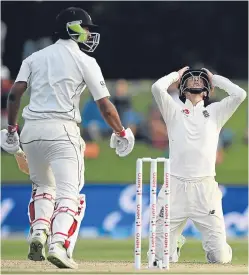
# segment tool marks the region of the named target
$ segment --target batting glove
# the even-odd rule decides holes
[[[126,156],[133,150],[135,142],[135,139],[133,134],[130,128],[126,128],[128,129],[124,129],[119,133],[113,133],[110,140],[110,147],[114,149],[116,149],[116,154],[121,157],[125,157]]]
[[[1,130],[1,147],[7,152],[11,154],[15,154],[19,151],[20,147],[19,136],[17,132],[18,126],[16,125],[14,126],[8,126],[8,130],[5,129]]]

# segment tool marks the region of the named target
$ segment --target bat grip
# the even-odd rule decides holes
[[[14,154],[20,157],[22,157],[26,159],[26,156],[22,149],[19,147],[18,151]]]

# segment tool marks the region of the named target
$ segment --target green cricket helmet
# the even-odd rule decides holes
[[[100,38],[100,34],[95,32],[90,31],[98,25],[93,24],[92,20],[90,16],[87,12],[80,8],[70,7],[60,12],[56,18],[56,34],[62,39],[71,39],[75,41],[79,46],[81,50],[88,52],[93,52],[99,44]],[[86,27],[88,30],[87,32]]]

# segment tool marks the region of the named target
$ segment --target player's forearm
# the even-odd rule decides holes
[[[23,82],[19,83],[15,83],[12,88],[9,94],[7,102],[8,118],[8,124],[11,125],[16,125],[18,120],[18,114],[20,107],[21,98],[27,87],[27,84]]]
[[[7,109],[8,107],[8,124],[11,125],[15,125],[17,124],[18,116],[18,110],[19,112],[21,98],[18,97],[13,94],[10,93],[8,100]]]
[[[179,80],[179,76],[178,72],[173,72],[161,78],[155,82],[152,86],[152,93],[154,94],[162,92],[167,92],[168,87],[177,81]]]
[[[105,98],[105,99],[97,101],[98,106],[101,113],[103,117],[107,123],[114,131],[118,133],[122,131],[123,129],[123,127],[118,113],[115,107],[109,100]]]
[[[246,97],[246,91],[237,85],[232,82],[228,79],[222,76],[218,75],[214,75],[212,79],[212,84],[217,87],[224,90],[228,93],[228,95],[242,102]]]
[[[179,80],[179,76],[178,72],[173,72],[168,75],[161,78],[153,84],[151,90],[157,104],[162,115],[166,122],[168,116],[174,112],[175,108],[175,104],[176,104],[170,95],[168,94],[167,89],[168,89],[170,85]]]

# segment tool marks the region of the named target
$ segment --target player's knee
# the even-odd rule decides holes
[[[56,201],[60,202],[65,199],[70,200],[77,202],[79,197],[79,190],[77,185],[67,184],[67,186],[60,186],[56,191]]]
[[[76,212],[78,207],[78,204],[77,199],[67,198],[64,198],[60,199],[56,199],[56,208],[54,214],[56,213],[56,215],[63,212],[67,213],[73,216],[75,215],[74,212]],[[61,207],[62,210],[58,211]],[[71,211],[68,211],[69,210]]]
[[[53,216],[54,217],[60,214],[64,214],[69,215],[73,217],[77,216],[78,214],[79,207],[81,206],[82,196],[82,195],[77,196],[79,197],[70,196],[63,198],[56,198],[56,205],[55,210]]]
[[[230,263],[232,259],[232,250],[230,246],[228,246],[225,248],[220,250],[212,251],[208,252],[207,254],[207,258],[209,263],[219,263],[223,264]]]
[[[34,191],[38,194],[42,194],[44,193],[46,194],[50,194],[55,200],[56,195],[56,191],[54,187],[46,186],[41,186],[37,187]]]

